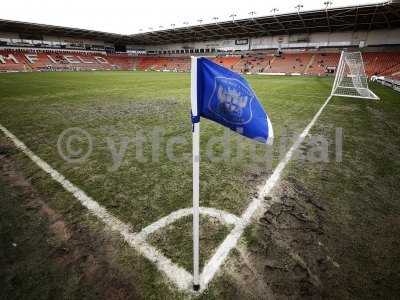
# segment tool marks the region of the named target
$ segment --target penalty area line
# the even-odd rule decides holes
[[[305,128],[285,155],[285,156],[279,163],[265,183],[259,190],[257,198],[254,198],[242,215],[239,221],[235,226],[222,243],[217,249],[213,257],[209,260],[204,268],[200,278],[201,282],[201,291],[204,291],[207,287],[208,283],[213,279],[215,275],[222,265],[232,249],[236,246],[245,229],[250,223],[255,212],[260,208],[263,203],[263,199],[268,195],[280,179],[283,171],[292,158],[295,152],[303,142],[310,130],[314,125],[324,109],[330,101],[333,95],[330,95],[315,115],[309,124]]]

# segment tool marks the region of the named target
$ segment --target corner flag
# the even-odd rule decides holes
[[[200,118],[203,117],[216,122],[244,136],[266,144],[272,144],[273,138],[273,129],[269,118],[255,94],[245,79],[238,74],[215,63],[205,58],[191,57],[191,104],[192,108],[193,138],[193,286],[194,290],[199,290],[202,284],[199,272],[199,217],[200,213],[199,202],[200,138]]]
[[[251,88],[245,79],[238,74],[215,63],[205,58],[197,58],[197,95],[198,115],[221,124],[242,135],[260,142],[271,144],[273,137],[273,132],[271,123],[268,116]]]

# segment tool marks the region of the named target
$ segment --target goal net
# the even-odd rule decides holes
[[[380,98],[374,94],[368,87],[368,78],[365,72],[364,65],[361,52],[348,52],[342,51],[341,57],[338,66],[336,70],[336,74],[331,94],[332,96],[353,97],[358,98],[373,99],[377,100]]]

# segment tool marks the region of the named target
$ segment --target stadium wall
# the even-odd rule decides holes
[[[302,48],[344,47],[358,47],[377,46],[384,45],[388,46],[395,45],[400,45],[400,28],[395,29],[367,31],[327,32],[306,34],[282,35],[256,38],[221,40],[205,42],[183,43],[155,46],[144,46],[139,48],[150,53],[162,54],[173,53],[194,53],[198,52],[203,53],[218,51],[241,51],[250,50],[273,49]],[[128,48],[134,49],[139,47],[131,44]]]

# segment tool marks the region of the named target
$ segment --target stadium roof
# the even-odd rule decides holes
[[[123,35],[112,33],[82,29],[65,27],[32,23],[23,22],[6,20],[0,19],[0,32],[9,32],[23,34],[43,35],[68,37],[79,38],[93,39],[100,40],[113,43],[123,41],[127,41],[128,37]]]
[[[181,43],[199,41],[207,41],[221,39],[254,37],[286,34],[320,32],[329,32],[350,30],[351,31],[361,30],[388,29],[400,27],[400,4],[398,0],[383,3],[308,11],[302,11],[294,13],[281,14],[200,25],[164,30],[155,31],[131,35],[122,35],[97,31],[29,23],[4,20],[0,20],[0,31],[33,34],[51,35],[102,40],[107,42],[143,45],[158,45],[174,43]]]
[[[161,44],[176,43],[222,39],[266,36],[299,33],[344,31],[381,29],[400,27],[400,3],[390,2],[384,3],[318,10],[312,11],[302,11],[294,13],[272,15],[268,16],[231,21],[165,30],[149,32],[141,34],[130,35],[130,39],[136,43],[151,44]]]

